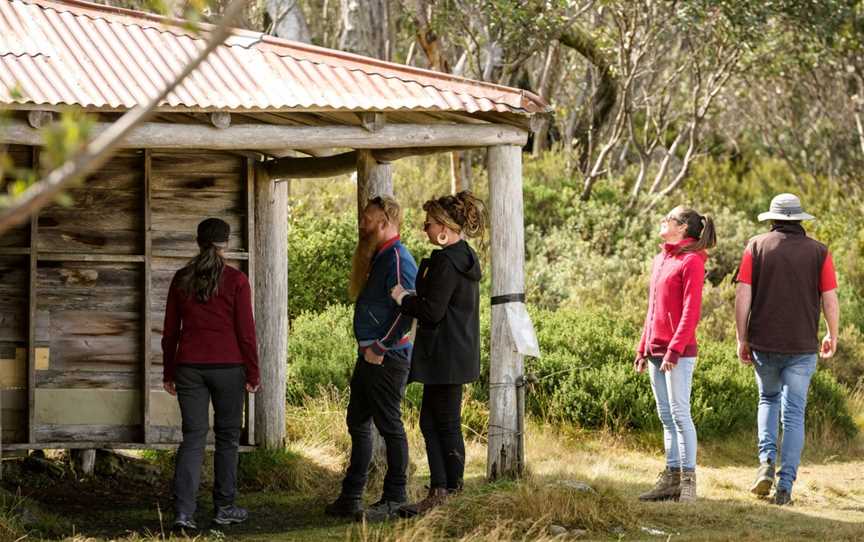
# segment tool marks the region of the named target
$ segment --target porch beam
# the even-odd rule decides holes
[[[329,126],[303,126],[240,124],[219,128],[208,125],[179,124],[150,122],[143,124],[131,131],[118,148],[202,149],[223,150],[283,150],[287,148],[309,149],[343,147],[358,149],[427,147],[479,147],[497,145],[525,145],[529,132],[512,126],[491,124],[487,125],[465,124],[385,124],[373,133],[360,126],[333,125]],[[40,146],[44,144],[41,134],[25,121],[12,119],[0,133],[0,144],[17,144]],[[111,123],[98,122],[91,127],[91,137],[96,137],[110,127]]]

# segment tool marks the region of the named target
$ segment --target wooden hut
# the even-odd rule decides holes
[[[359,201],[389,185],[389,162],[401,157],[460,148],[490,147],[493,306],[492,411],[489,471],[493,476],[516,468],[519,433],[516,416],[516,384],[522,372],[518,323],[524,310],[521,155],[535,113],[545,113],[548,105],[531,93],[238,30],[162,103],[150,121],[136,129],[106,166],[69,192],[70,201],[43,209],[30,223],[0,236],[0,393],[3,449],[176,447],[180,439],[177,401],[161,390],[161,330],[165,298],[171,275],[198,251],[194,239],[195,224],[206,216],[221,216],[232,225],[229,260],[249,275],[253,285],[264,390],[248,401],[243,443],[280,446],[284,438],[287,341],[287,189],[283,179],[325,177],[357,170]],[[8,115],[0,130],[0,144],[18,167],[36,167],[44,141],[39,129],[66,107],[95,114],[94,133],[103,130],[181,68],[205,40],[179,21],[75,0],[0,0],[0,105]]]

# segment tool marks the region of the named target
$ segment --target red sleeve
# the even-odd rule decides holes
[[[837,288],[837,283],[836,274],[831,254],[830,251],[827,255],[822,268],[820,278],[820,292],[823,293]]]
[[[705,261],[698,255],[694,254],[686,260],[683,270],[683,301],[681,318],[667,348],[667,353],[664,360],[675,363],[688,345],[692,343],[700,317],[702,297],[705,273]]]
[[[162,341],[161,341],[163,353],[163,382],[174,381],[176,369],[176,352],[180,337],[181,331],[180,296],[173,280],[168,293],[166,304]]]
[[[245,276],[241,274],[241,283],[238,289],[235,305],[235,331],[246,370],[246,379],[249,384],[256,386],[260,383],[257,342],[252,305],[251,287]]]
[[[737,278],[737,282],[752,285],[752,257],[749,248],[743,253],[739,268]]]

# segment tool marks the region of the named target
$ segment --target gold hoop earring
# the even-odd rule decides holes
[[[443,233],[439,233],[436,237],[436,242],[437,240],[438,244],[442,246],[448,242],[449,238],[446,233],[442,232]]]

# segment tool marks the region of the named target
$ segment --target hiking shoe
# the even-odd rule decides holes
[[[451,493],[445,488],[430,488],[426,498],[416,503],[405,505],[399,508],[398,515],[403,518],[409,518],[424,514],[436,507],[444,503]]]
[[[325,514],[332,517],[349,518],[354,518],[363,512],[362,505],[360,499],[350,498],[346,498],[340,495],[335,501],[327,505],[324,510]]]
[[[680,494],[678,498],[679,502],[694,502],[697,498],[697,492],[696,475],[695,471],[682,471],[680,477]]]
[[[186,530],[189,531],[198,530],[198,527],[194,520],[193,515],[182,513],[177,513],[175,517],[174,521],[172,525],[172,529],[178,531]]]
[[[783,506],[787,505],[791,503],[791,491],[783,488],[778,488],[775,492],[772,503],[779,506]]]
[[[371,523],[387,521],[399,517],[399,508],[408,504],[403,501],[390,501],[382,499],[361,511],[355,516],[355,520],[360,521],[364,520]]]
[[[762,462],[757,472],[757,476],[750,490],[754,494],[761,497],[765,497],[769,495],[771,489],[774,483],[775,475],[775,464],[771,461]]]
[[[652,489],[638,496],[640,501],[657,501],[678,499],[681,493],[681,471],[677,469],[673,469],[667,468],[658,475],[657,481]]]
[[[238,524],[244,522],[248,517],[248,512],[246,509],[238,507],[232,504],[232,505],[221,506],[217,508],[212,522],[222,525]]]

